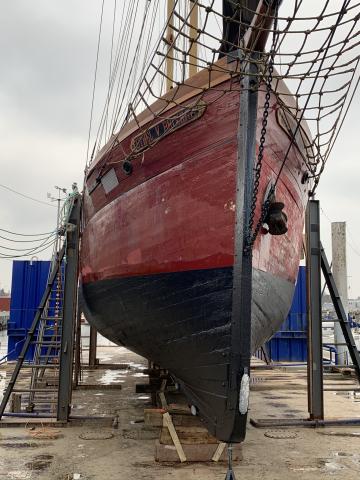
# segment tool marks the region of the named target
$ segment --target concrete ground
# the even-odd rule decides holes
[[[174,480],[225,479],[226,465],[210,463],[182,464],[177,463],[159,464],[154,461],[154,444],[159,432],[155,428],[145,427],[143,421],[143,407],[150,407],[148,395],[135,393],[135,384],[147,381],[140,369],[146,366],[145,360],[119,347],[101,347],[98,352],[101,362],[112,363],[128,363],[130,368],[119,370],[88,370],[84,372],[83,383],[110,385],[122,384],[121,390],[115,387],[90,390],[75,390],[73,397],[72,415],[118,415],[118,428],[113,428],[110,421],[90,421],[80,426],[78,421],[66,428],[55,426],[33,427],[31,422],[21,426],[0,428],[0,479],[13,480],[27,479],[48,480],[92,479],[97,480],[120,479],[149,479],[170,478]],[[235,465],[234,469],[237,480],[321,479],[325,478],[360,479],[360,427],[294,428],[280,430],[275,428],[259,429],[249,425],[246,441],[243,446],[243,460]],[[255,369],[253,375],[250,417],[255,419],[307,418],[306,373],[304,368],[282,368],[273,370]],[[343,391],[325,391],[326,417],[360,417],[360,395]],[[351,389],[355,382],[348,377],[334,374],[326,377],[326,388]],[[0,374],[4,377],[6,370],[2,367]]]

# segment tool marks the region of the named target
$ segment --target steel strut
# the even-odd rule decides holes
[[[226,475],[225,480],[236,480],[234,472],[232,466],[232,456],[233,446],[230,442],[227,446],[228,456],[228,469]]]

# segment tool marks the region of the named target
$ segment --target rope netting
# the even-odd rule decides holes
[[[287,0],[283,2],[276,0],[259,1],[255,0],[174,0],[170,2],[125,0],[123,4],[124,12],[128,8],[122,27],[123,44],[119,41],[123,54],[112,53],[106,105],[100,124],[94,148],[95,154],[106,141],[109,147],[118,143],[118,132],[132,121],[138,128],[144,128],[144,118],[169,118],[173,115],[172,108],[176,106],[182,111],[194,107],[194,103],[184,104],[180,92],[187,88],[197,91],[196,102],[199,106],[209,90],[217,93],[211,96],[213,102],[232,91],[239,91],[243,88],[238,79],[249,71],[249,62],[256,65],[251,74],[256,81],[254,87],[266,92],[266,83],[269,76],[269,63],[273,66],[271,89],[281,107],[281,119],[289,133],[289,149],[293,143],[301,143],[304,159],[315,188],[341,128],[359,82],[360,34],[360,2],[355,0]],[[194,71],[206,73],[204,83],[194,81]],[[137,34],[129,41],[131,28]],[[131,159],[132,152],[123,152]],[[195,29],[194,18],[198,22]],[[305,120],[308,128],[303,127]]]

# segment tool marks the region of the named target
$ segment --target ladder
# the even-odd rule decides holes
[[[76,315],[79,236],[81,208],[81,197],[76,191],[64,205],[66,213],[61,230],[63,238],[62,244],[54,254],[50,272],[45,290],[4,394],[0,407],[0,420],[4,413],[12,393],[20,396],[16,413],[25,414],[32,416],[52,416],[60,420],[67,420],[69,416],[72,384],[73,348],[74,324]],[[30,346],[34,346],[34,354],[30,361],[26,359]]]
[[[58,382],[60,357],[61,333],[62,325],[63,293],[64,273],[63,262],[58,265],[58,269],[54,284],[46,303],[43,313],[40,318],[35,345],[35,348],[31,372],[30,388],[26,410],[28,412],[39,411],[43,406],[42,404],[47,401],[51,410],[54,411],[57,400],[56,395],[57,389],[48,389],[48,387],[58,387]],[[48,369],[42,366],[46,365],[50,365]]]

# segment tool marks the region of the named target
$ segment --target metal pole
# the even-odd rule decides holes
[[[320,231],[320,218],[319,201],[315,200],[310,200],[308,204],[306,215],[306,254],[307,292],[308,334],[308,360],[307,364],[308,380],[308,409],[311,420],[317,419],[324,420],[323,383],[323,375],[322,334],[322,319],[321,296],[321,254]]]
[[[346,248],[346,222],[334,222],[331,224],[332,240],[332,267],[333,277],[339,293],[346,316],[348,319],[348,300],[347,277]],[[348,364],[348,350],[346,346],[336,344],[344,344],[345,342],[344,336],[339,322],[334,322],[334,341],[337,351],[336,364],[340,365],[344,365]]]
[[[79,300],[77,305],[76,322],[76,332],[75,351],[74,374],[73,388],[76,388],[78,386],[81,373],[81,314],[82,314]]]
[[[59,381],[57,420],[67,421],[69,416],[72,390],[73,358],[74,354],[73,348],[74,340],[76,307],[77,303],[78,277],[79,240],[80,228],[81,198],[80,195],[74,198],[74,203],[66,227],[67,231],[66,242],[66,257],[63,312],[62,335],[61,343]]]
[[[96,328],[91,325],[90,328],[89,349],[89,366],[91,367],[95,367],[97,362],[96,358],[97,352],[97,332]]]

